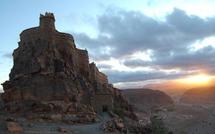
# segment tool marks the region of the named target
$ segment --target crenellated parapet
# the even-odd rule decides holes
[[[53,13],[47,13],[46,11],[45,15],[40,14],[40,23],[39,27],[44,30],[48,30],[53,31],[55,30],[55,18]]]

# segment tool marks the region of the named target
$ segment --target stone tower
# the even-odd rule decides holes
[[[42,29],[47,30],[51,30],[51,31],[55,30],[55,19],[53,13],[50,13],[46,12],[45,15],[40,14],[40,23],[39,27]]]

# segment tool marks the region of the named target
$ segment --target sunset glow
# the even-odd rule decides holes
[[[214,76],[203,74],[197,74],[199,75],[188,76],[190,77],[182,78],[175,81],[186,84],[195,85],[209,85],[211,81],[214,77]]]

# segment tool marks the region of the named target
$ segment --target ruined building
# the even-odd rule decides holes
[[[9,103],[14,102],[18,103],[34,101],[58,101],[73,102],[80,105],[82,104],[93,107],[95,111],[99,112],[104,111],[112,110],[114,104],[115,90],[108,82],[108,79],[106,75],[100,72],[94,63],[89,63],[88,53],[86,50],[78,49],[75,44],[73,36],[69,34],[60,32],[55,29],[55,19],[53,13],[47,13],[44,15],[40,15],[40,21],[39,26],[24,30],[20,35],[20,42],[18,42],[18,48],[14,50],[13,55],[14,65],[9,76],[9,80],[2,84],[4,91],[2,97],[5,103]]]

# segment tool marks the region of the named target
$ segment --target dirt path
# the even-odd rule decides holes
[[[24,132],[21,134],[62,134],[62,133],[58,131],[59,127],[65,128],[67,130],[67,134],[104,134],[104,133],[100,128],[101,124],[110,119],[110,116],[107,114],[103,114],[99,117],[101,118],[101,122],[90,124],[71,125],[69,125],[61,123],[56,123],[38,122],[30,122],[23,119],[19,119],[18,121],[22,126],[24,128]],[[5,128],[5,121],[2,115],[0,115],[1,116],[0,121],[0,134],[9,134]],[[32,125],[29,125],[30,124]]]

